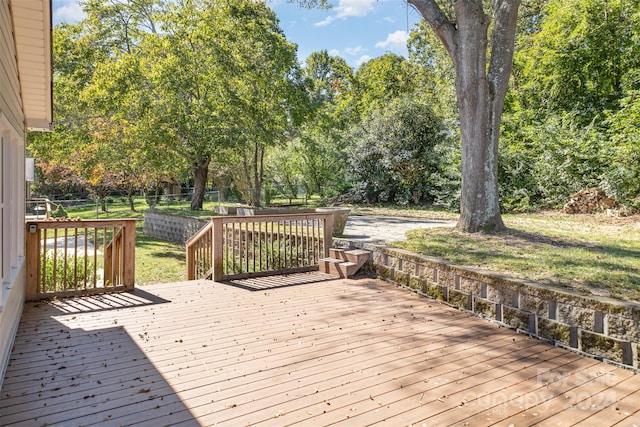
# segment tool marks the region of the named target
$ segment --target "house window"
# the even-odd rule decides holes
[[[24,243],[24,199],[25,195],[24,172],[24,140],[0,113],[0,251],[1,255],[0,274],[1,283],[0,290],[0,306],[4,304],[7,295],[6,290],[14,285],[20,266],[24,261],[25,250]]]

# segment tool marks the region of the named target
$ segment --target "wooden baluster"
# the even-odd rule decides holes
[[[263,241],[263,236],[262,229],[263,223],[258,223],[258,240],[257,238],[258,243],[259,257],[258,255],[259,269],[260,271],[264,271],[265,267],[263,258],[263,254],[262,247],[263,249],[263,244],[266,244],[266,231],[264,235],[264,239]]]
[[[74,260],[74,285],[77,289],[79,287],[78,280],[77,268],[78,262],[78,228],[74,226],[74,247],[75,251]]]
[[[224,240],[222,243],[222,249],[223,253],[222,260],[222,264],[225,271],[225,274],[228,274],[227,269],[228,264],[229,266],[229,224],[223,224],[224,232]]]
[[[277,223],[276,243],[277,251],[276,250],[277,258],[277,269],[280,269],[282,266],[281,256],[282,256],[281,246],[280,237],[280,232],[281,224],[279,220]]]
[[[48,230],[45,228],[40,230],[42,236],[40,239],[43,243],[43,250],[41,274],[39,277],[40,278],[39,282],[39,293],[46,293],[46,282],[47,270],[46,268],[47,264],[46,259],[47,261],[47,252],[48,254],[46,240],[47,240]]]
[[[305,258],[307,265],[311,265],[311,252],[309,249],[309,216],[305,216],[305,222],[304,224],[307,230],[307,239],[305,243],[306,247],[305,252],[306,257]]]
[[[315,229],[314,234],[315,240],[315,244],[314,263],[319,263],[319,259],[321,258],[320,253],[320,244],[321,240],[320,239],[321,233],[320,228],[321,222],[321,218],[316,218],[314,225]]]
[[[235,227],[235,223],[234,221],[231,225],[232,231],[232,259],[233,257],[232,265],[232,274],[235,273],[236,269],[236,246]]]
[[[64,255],[63,262],[63,290],[67,290],[67,269],[68,261],[67,263],[68,253],[68,229],[64,227],[64,240],[63,257]]]
[[[293,226],[292,222],[294,222],[290,220],[288,221],[289,225],[289,231],[288,235],[289,247],[289,264],[286,266],[289,267],[294,265],[293,258],[294,243],[293,241],[294,239],[292,226]]]
[[[97,226],[93,228],[94,233],[93,240],[94,244],[93,245],[93,253],[94,251],[93,258],[93,288],[94,290],[97,286],[97,259],[98,237],[99,235]]]
[[[103,249],[103,284],[105,287],[113,283],[115,275],[115,271],[113,267],[113,260],[117,255],[114,240],[109,245],[105,245]],[[106,237],[104,240],[106,241]]]
[[[298,236],[299,223],[297,219],[294,219],[293,222],[295,224],[293,232],[294,243],[295,257],[293,264],[292,262],[292,267],[297,267],[299,264],[299,234]]]
[[[255,230],[255,222],[251,222],[251,227],[252,231],[250,236],[252,265],[253,270],[255,273],[256,269],[256,250],[255,243],[256,245]]]
[[[115,233],[115,229],[109,229],[105,227],[103,230],[103,239],[102,243],[103,249],[103,254],[106,249],[106,246],[110,241],[112,245],[112,258],[110,264],[107,268],[111,268],[113,272],[112,276],[112,280],[108,283],[103,280],[103,286],[107,287],[116,286],[118,281],[118,246],[116,237]]]
[[[53,276],[52,274],[53,280],[53,290],[55,293],[58,289],[57,288],[57,257],[58,259],[57,252],[57,242],[58,230],[56,227],[54,230],[53,251]]]
[[[87,287],[87,280],[88,258],[88,248],[89,240],[88,229],[85,225],[84,230],[84,270],[83,274],[84,278],[84,289],[88,288]]]
[[[245,221],[245,232],[244,236],[245,250],[245,268],[244,272],[248,272],[249,270],[249,223]]]

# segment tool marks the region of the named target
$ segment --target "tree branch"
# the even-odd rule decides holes
[[[455,49],[454,37],[456,33],[456,27],[447,17],[435,0],[407,0],[407,3],[413,5],[420,13],[433,29],[444,45],[449,54],[453,57]]]

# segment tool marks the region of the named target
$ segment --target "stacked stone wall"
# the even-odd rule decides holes
[[[560,346],[586,353],[594,357],[619,364],[638,371],[640,359],[640,304],[587,295],[530,281],[516,279],[495,273],[474,268],[458,266],[437,258],[419,255],[404,250],[382,246],[372,246],[373,254],[371,268],[378,277],[451,305]]]
[[[189,238],[194,235],[204,226],[210,222],[210,219],[178,215],[153,211],[146,211],[144,214],[144,223],[143,230],[145,234],[157,238],[184,245]]]

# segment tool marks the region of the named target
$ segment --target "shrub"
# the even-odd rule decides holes
[[[424,204],[433,202],[433,194],[435,187],[434,174],[438,175],[440,160],[434,148],[446,138],[442,120],[424,103],[407,98],[400,98],[383,109],[375,111],[365,123],[356,127],[351,136],[353,141],[350,156],[351,172],[358,193],[367,203]]]
[[[63,250],[57,250],[53,258],[53,251],[49,250],[42,254],[42,258],[47,257],[44,261],[45,266],[44,273],[44,292],[51,292],[60,291],[64,289],[77,289],[82,284],[83,286],[85,281],[93,286],[93,273],[95,269],[95,263],[93,258],[86,258],[86,268],[85,266],[85,257],[77,257],[77,264],[73,260],[73,254],[68,254],[66,265],[65,262],[65,255]],[[54,270],[55,272],[55,282],[54,279]],[[54,258],[55,260],[55,269],[54,266]],[[76,277],[78,282],[76,284]]]
[[[67,218],[68,214],[64,208],[61,204],[58,204],[56,208],[53,212],[51,212],[49,216],[52,218]]]

